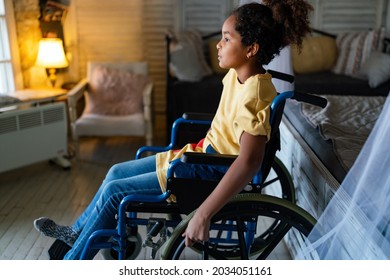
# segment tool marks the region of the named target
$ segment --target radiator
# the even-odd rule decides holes
[[[0,172],[5,171],[54,158],[63,156],[67,154],[67,118],[65,105],[64,101],[20,110],[7,111],[0,113]]]

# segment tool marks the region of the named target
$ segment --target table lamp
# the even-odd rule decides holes
[[[56,81],[56,70],[59,68],[64,68],[68,66],[68,62],[65,56],[62,39],[56,38],[45,38],[40,40],[39,45],[39,49],[37,58],[36,65],[41,66],[46,68],[47,74],[52,85],[54,88]]]

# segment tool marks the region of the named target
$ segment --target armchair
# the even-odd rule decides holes
[[[87,78],[82,79],[68,94],[67,98],[69,111],[70,126],[75,155],[79,158],[79,138],[83,136],[140,136],[145,137],[146,145],[151,145],[153,138],[152,115],[152,94],[153,84],[148,75],[148,66],[146,62],[88,62],[87,69]],[[85,100],[85,106],[82,110],[81,116],[80,101],[84,96]]]

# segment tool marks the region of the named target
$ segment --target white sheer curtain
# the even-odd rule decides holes
[[[323,213],[320,217],[317,224],[309,236],[309,244],[298,253],[299,258],[340,259],[362,260],[367,259],[390,259],[390,141],[390,101],[388,98],[374,127],[363,148],[351,169]]]
[[[264,68],[267,69],[278,71],[284,73],[293,75],[293,71],[291,53],[291,48],[288,46],[281,50],[280,54],[271,61],[268,65],[264,65]],[[277,91],[280,92],[289,91],[294,89],[294,85],[295,84],[284,81],[277,79],[273,79],[273,84],[274,84]],[[258,1],[250,0],[240,0],[240,5],[242,5],[253,2],[262,3],[262,0],[256,0]]]
[[[294,74],[293,71],[291,53],[291,49],[289,45],[281,50],[280,54],[273,59],[269,64],[264,66],[265,69],[269,69],[273,70],[292,75]],[[275,87],[278,92],[290,91],[294,89],[294,84],[281,80],[277,79],[273,79],[273,83]]]

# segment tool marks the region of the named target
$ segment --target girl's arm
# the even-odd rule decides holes
[[[211,219],[233,196],[241,191],[251,180],[261,166],[266,142],[266,136],[254,136],[244,132],[241,137],[240,152],[238,156],[215,189],[199,207],[194,216],[189,223],[185,232],[184,233],[186,246],[190,246],[195,242],[208,240],[209,228]]]

